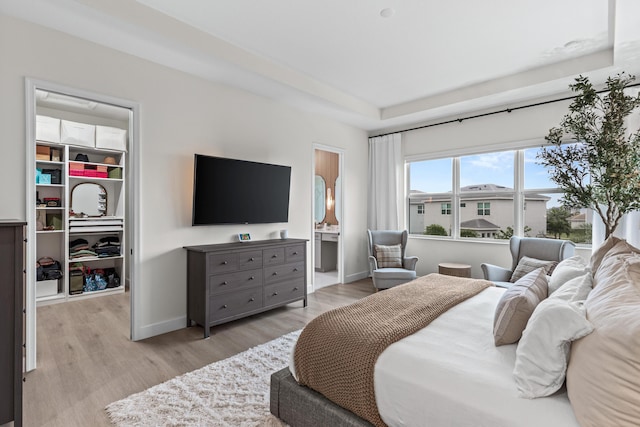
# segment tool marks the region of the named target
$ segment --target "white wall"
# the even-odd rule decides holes
[[[185,326],[186,309],[186,255],[182,247],[188,245],[227,242],[238,232],[249,231],[254,239],[274,238],[279,229],[288,227],[290,237],[311,239],[311,151],[313,142],[345,149],[345,175],[344,179],[345,279],[355,278],[368,269],[366,258],[366,190],[367,164],[367,136],[363,131],[314,114],[299,111],[279,103],[228,86],[220,85],[42,27],[0,15],[0,108],[3,166],[0,170],[0,182],[5,182],[0,217],[25,219],[25,116],[24,77],[30,77],[137,102],[140,106],[140,155],[141,159],[140,206],[141,242],[137,250],[142,262],[139,270],[141,281],[135,285],[140,338]],[[191,206],[194,152],[292,166],[290,219],[288,224],[191,227]]]
[[[470,120],[405,132],[403,136],[404,153],[407,157],[425,155],[432,156],[441,154],[445,156],[467,152],[474,152],[478,150],[491,151],[505,149],[506,145],[513,146],[532,140],[542,145],[550,128],[558,125],[562,117],[568,110],[569,101],[564,101]],[[459,262],[472,265],[472,276],[478,278],[483,277],[480,264],[484,262],[506,267],[511,267],[511,258],[507,241],[499,242],[481,242],[459,241],[418,237],[410,237],[407,249],[408,255],[417,255],[420,259],[417,265],[418,275],[437,272],[439,262]],[[591,249],[578,248],[576,253],[588,259]]]

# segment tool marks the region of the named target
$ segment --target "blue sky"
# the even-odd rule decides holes
[[[514,188],[514,151],[499,152],[460,157],[460,182],[462,187],[474,184],[495,184]],[[410,172],[410,189],[426,192],[448,192],[452,190],[451,178],[452,174],[451,158],[445,159],[411,163]],[[525,150],[525,189],[553,188],[557,186],[549,179],[549,175],[544,167],[536,163],[536,155],[540,149],[536,147]]]

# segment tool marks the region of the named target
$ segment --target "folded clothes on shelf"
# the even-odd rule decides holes
[[[74,259],[86,257],[96,257],[99,255],[94,251],[93,251],[86,249],[81,249],[83,250],[74,251],[70,251],[69,257],[70,259]]]
[[[121,253],[121,248],[120,241],[118,236],[105,236],[93,245],[92,249],[99,255],[96,256],[100,257],[119,256]]]
[[[77,238],[79,239],[73,239],[75,240],[69,242],[69,249],[70,253],[76,252],[82,250],[87,250],[90,248],[89,244],[87,240],[82,238]]]

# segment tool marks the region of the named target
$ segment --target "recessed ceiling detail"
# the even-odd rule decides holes
[[[512,0],[445,2],[438,0],[403,0],[401,13],[395,13],[395,0],[377,6],[372,13],[370,0],[308,2],[235,0],[231,2],[212,2],[208,0],[138,0],[134,2],[114,2],[106,0],[3,0],[0,11],[211,80],[236,86],[270,98],[286,99],[288,103],[372,131],[436,119],[448,115],[567,93],[567,87],[578,74],[589,75],[596,83],[621,70],[640,75],[640,35],[633,18],[640,15],[640,2],[633,0]],[[394,15],[389,19],[380,19],[385,14]]]

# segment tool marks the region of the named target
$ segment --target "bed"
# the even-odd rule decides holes
[[[471,426],[512,427],[547,426],[575,427],[593,425],[639,425],[640,417],[636,404],[640,395],[639,382],[608,387],[602,385],[609,377],[600,378],[590,386],[594,389],[602,387],[609,393],[617,408],[599,408],[592,398],[594,392],[581,376],[577,373],[572,399],[578,402],[592,402],[580,407],[582,419],[579,423],[564,386],[548,397],[533,399],[520,397],[514,378],[517,344],[498,346],[494,345],[493,322],[497,304],[506,290],[498,287],[489,287],[444,312],[427,326],[387,347],[377,358],[374,369],[375,398],[380,417],[387,426]],[[321,426],[372,426],[369,422],[337,405],[312,389],[297,384],[295,360],[292,353],[290,366],[271,375],[271,412],[292,427]],[[626,333],[631,342],[624,355],[628,362],[631,358],[632,372],[627,373],[638,378],[638,355],[633,355],[638,349],[638,321],[633,331]],[[606,418],[596,419],[599,413],[606,414]],[[640,258],[634,253],[637,263],[640,267]],[[589,397],[581,396],[582,392],[590,393]],[[640,289],[637,283],[630,288]],[[622,389],[622,395],[616,395],[617,391]],[[592,366],[585,370],[598,370]],[[591,321],[598,324],[595,316]]]

